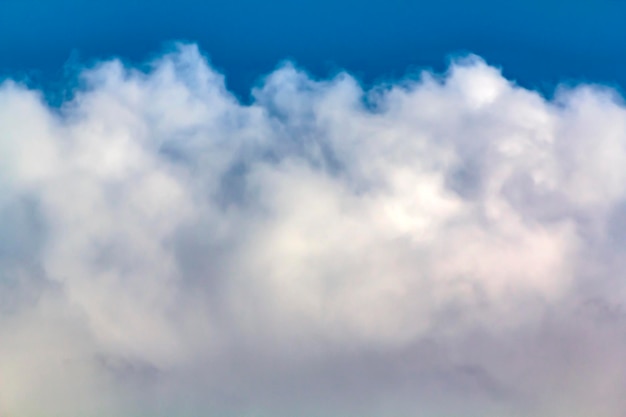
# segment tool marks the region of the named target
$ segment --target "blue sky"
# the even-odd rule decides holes
[[[159,0],[148,2],[136,0],[89,1],[81,0],[1,0],[0,5],[0,71],[4,74],[28,73],[33,80],[44,81],[59,79],[64,62],[73,56],[83,62],[115,55],[139,62],[160,50],[164,42],[178,40],[197,41],[216,66],[227,73],[229,87],[244,96],[259,75],[269,73],[281,59],[292,59],[317,75],[324,76],[339,69],[347,69],[368,82],[390,77],[397,78],[416,67],[445,68],[449,54],[472,52],[484,57],[491,64],[503,67],[505,75],[525,85],[549,92],[556,82],[583,80],[613,84],[626,83],[626,3],[618,0],[476,1],[453,0],[431,1],[389,0],[294,1],[216,0]]]

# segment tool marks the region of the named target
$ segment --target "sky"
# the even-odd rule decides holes
[[[103,2],[0,0],[0,417],[12,417],[623,417],[626,412],[626,280],[626,103],[622,94],[626,3],[611,1],[501,4],[496,2],[388,3],[202,2]]]
[[[478,54],[492,64],[502,68],[506,76],[528,87],[550,93],[558,83],[586,81],[622,86],[626,81],[623,68],[626,63],[626,3],[618,0],[527,0],[523,1],[465,0],[420,1],[416,0],[306,0],[302,1],[210,0],[107,0],[0,0],[0,76],[28,77],[36,83],[61,87],[64,64],[87,63],[116,56],[138,63],[160,52],[164,43],[181,40],[198,43],[214,65],[226,74],[229,88],[244,99],[248,97],[250,88],[281,61],[290,58],[317,76],[329,76],[344,68],[366,83],[402,78],[406,74],[426,67],[443,71],[451,55],[468,52]]]

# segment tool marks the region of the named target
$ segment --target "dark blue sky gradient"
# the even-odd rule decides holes
[[[120,56],[132,62],[140,62],[161,51],[165,42],[175,40],[197,41],[215,66],[226,73],[229,87],[244,97],[258,77],[270,71],[282,60],[288,57],[318,76],[330,75],[341,68],[348,70],[367,83],[399,77],[418,68],[427,67],[442,71],[450,54],[473,52],[485,57],[489,63],[503,67],[505,75],[526,86],[549,92],[557,81],[588,81],[626,86],[626,0],[528,0],[524,1],[482,0],[475,1],[449,0],[426,1],[393,0],[307,0],[303,1],[201,0],[0,0],[0,75],[27,79],[36,84],[52,85],[62,79],[66,61],[88,63],[95,59]]]

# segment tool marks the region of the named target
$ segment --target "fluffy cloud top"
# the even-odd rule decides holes
[[[52,109],[39,92],[9,80],[0,85],[0,414],[5,417],[154,416],[577,416],[619,417],[625,412],[626,290],[626,109],[617,93],[595,85],[560,89],[552,100],[515,85],[475,56],[454,62],[445,75],[429,74],[365,91],[349,73],[318,81],[288,63],[272,73],[253,91],[251,104],[243,105],[225,89],[223,77],[210,67],[194,45],[181,45],[142,71],[113,60],[83,71],[72,99]]]

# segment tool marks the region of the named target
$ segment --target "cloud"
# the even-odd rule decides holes
[[[407,415],[522,416],[622,415],[626,408],[621,388],[626,386],[626,367],[620,357],[626,347],[623,233],[626,213],[626,109],[618,94],[601,86],[585,85],[560,90],[549,100],[504,78],[499,71],[475,57],[456,60],[445,74],[429,73],[365,90],[349,73],[318,81],[289,63],[278,68],[253,90],[251,104],[243,105],[225,88],[223,76],[213,70],[194,45],[180,45],[141,70],[112,59],[82,71],[78,89],[59,108],[46,105],[41,92],[9,80],[0,85],[0,410],[6,416],[214,415],[295,416]]]

